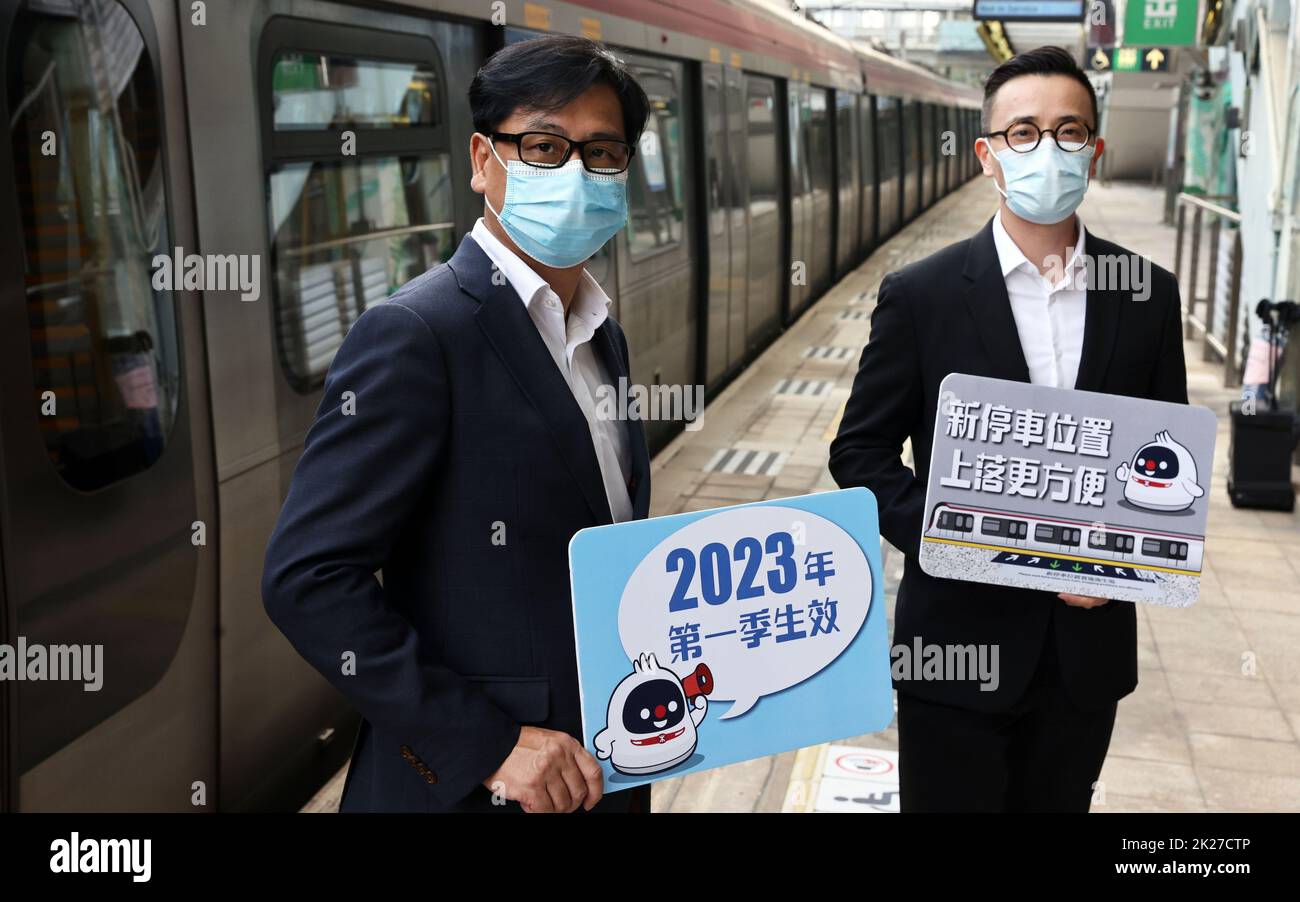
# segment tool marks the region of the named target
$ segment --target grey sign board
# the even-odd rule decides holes
[[[1204,556],[1208,496],[1217,427],[1215,414],[1207,408],[953,373],[943,380],[935,427],[920,554],[921,569],[932,576],[1175,606],[1188,606],[1196,601]]]

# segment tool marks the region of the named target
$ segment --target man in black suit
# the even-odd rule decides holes
[[[996,215],[979,233],[885,277],[880,286],[870,334],[830,457],[830,469],[840,487],[867,486],[878,499],[882,534],[906,556],[895,612],[895,644],[998,646],[1000,671],[997,689],[983,692],[977,681],[905,681],[897,679],[901,799],[905,811],[1088,810],[1110,739],[1118,700],[1134,690],[1137,680],[1136,616],[1132,603],[935,578],[921,571],[918,559],[933,432],[942,378],[956,372],[1181,403],[1187,400],[1178,288],[1169,272],[1154,266],[1133,268],[1138,278],[1128,286],[1089,284],[1088,260],[1101,265],[1129,252],[1086,231],[1075,213],[1103,149],[1094,91],[1067,51],[1042,47],[1002,63],[986,82],[982,132],[974,150],[1003,197]],[[904,440],[911,439],[915,474],[900,459]]]
[[[305,658],[348,698],[363,717],[341,803],[342,811],[498,811],[649,810],[647,788],[604,794],[600,767],[583,745],[567,554],[569,539],[582,528],[648,516],[650,490],[649,460],[641,423],[601,417],[594,399],[629,373],[628,342],[606,309],[610,301],[582,265],[626,222],[625,175],[649,111],[646,96],[620,61],[592,40],[556,36],[510,45],[489,59],[470,86],[472,187],[485,197],[485,213],[448,263],[430,270],[360,316],[337,353],[266,557],[262,591],[267,612]]]

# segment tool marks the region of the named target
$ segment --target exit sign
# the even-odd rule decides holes
[[[1197,36],[1199,0],[1128,0],[1123,38],[1123,44],[1133,48],[1154,45],[1173,46],[1195,45]]]

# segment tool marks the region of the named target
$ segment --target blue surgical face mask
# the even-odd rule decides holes
[[[549,169],[535,167],[518,160],[502,161],[493,146],[493,155],[508,173],[502,209],[498,212],[485,200],[507,234],[522,252],[544,265],[557,268],[574,267],[586,261],[623,227],[627,219],[626,182],[628,173],[602,174],[588,172],[579,158],[560,167]]]
[[[1088,186],[1088,174],[1093,154],[1091,146],[1073,154],[1062,150],[1045,135],[1038,147],[1029,153],[1018,153],[1008,148],[994,154],[1001,165],[1005,188],[997,186],[1011,211],[1023,219],[1040,224],[1055,224],[1068,218],[1082,202]]]

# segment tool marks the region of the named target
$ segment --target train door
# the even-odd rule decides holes
[[[787,130],[789,175],[788,179],[790,214],[788,271],[783,277],[789,280],[790,288],[788,307],[786,313],[787,321],[791,321],[801,313],[809,296],[810,267],[806,244],[812,225],[811,177],[809,173],[806,122],[812,112],[805,100],[809,92],[808,86],[792,80],[787,83]]]
[[[936,150],[935,167],[936,201],[947,193],[950,188],[947,171],[952,149],[952,142],[948,121],[948,111],[946,107],[936,104],[934,108],[935,112],[935,146]]]
[[[957,107],[944,107],[944,115],[948,121],[946,143],[950,152],[948,156],[944,157],[944,194],[955,190],[961,183],[958,173],[958,163],[961,159],[962,148],[961,133],[957,128]]]
[[[0,148],[0,488],[6,639],[44,650],[49,669],[10,688],[5,739],[12,744],[5,806],[24,810],[191,809],[195,780],[215,802],[215,623],[211,548],[215,541],[201,331],[179,273],[158,274],[156,255],[171,263],[193,240],[184,134],[176,88],[180,80],[174,3],[137,0],[78,0],[57,4],[9,4],[0,15],[0,61],[7,75],[0,113],[10,129]]]
[[[859,213],[860,177],[858,158],[860,153],[859,142],[857,95],[847,91],[835,91],[835,133],[837,195],[836,214],[837,224],[836,275],[846,273],[859,258],[861,237]]]
[[[900,181],[902,196],[902,208],[900,226],[910,221],[916,214],[919,201],[919,181],[920,167],[917,159],[919,139],[918,103],[909,100],[901,102],[900,111],[902,162]]]
[[[731,186],[729,212],[731,243],[731,267],[728,336],[728,364],[732,369],[742,365],[748,350],[748,331],[747,314],[751,284],[748,277],[750,236],[749,195],[746,129],[747,124],[745,75],[739,68],[729,67],[724,69],[727,168]]]
[[[833,128],[831,120],[830,91],[814,86],[807,95],[810,111],[807,128],[808,164],[811,176],[813,204],[811,226],[805,238],[806,258],[809,262],[809,281],[812,297],[816,297],[829,288],[833,278],[836,240],[835,223],[835,161]]]
[[[972,153],[972,140],[970,136],[966,110],[956,109],[953,114],[957,138],[956,149],[957,153],[956,168],[958,183],[964,182],[970,173],[969,164],[969,158]]]
[[[876,112],[874,95],[863,94],[859,110],[860,153],[859,157],[860,165],[859,181],[861,189],[859,209],[860,213],[861,257],[869,254],[877,244],[879,235],[877,200],[878,160],[876,148]]]
[[[928,193],[928,205],[935,203],[944,195],[944,180],[943,175],[945,158],[942,135],[944,130],[943,108],[937,104],[929,104],[929,122],[930,130],[928,138],[929,152],[927,177],[930,185]]]
[[[918,170],[917,177],[917,212],[923,212],[935,199],[935,124],[935,119],[931,105],[917,101],[917,117],[920,124],[920,141],[917,157]]]
[[[729,341],[731,266],[731,206],[725,111],[725,86],[722,65],[706,63],[701,70],[702,118],[705,156],[703,176],[706,207],[705,215],[709,267],[706,324],[706,383],[711,390],[728,374],[730,366],[728,356]]]
[[[699,367],[696,279],[692,254],[695,210],[690,209],[689,199],[695,196],[694,167],[688,164],[687,149],[694,146],[690,100],[697,92],[687,80],[687,69],[678,61],[620,52],[650,100],[650,114],[628,174],[629,221],[617,242],[620,322],[628,338],[634,382],[648,386],[657,384],[693,386],[706,377]],[[662,446],[681,425],[663,421],[646,421],[647,438],[653,450]]]
[[[266,0],[231,5],[202,28],[181,27],[189,106],[199,235],[209,252],[249,254],[264,260],[262,296],[253,304],[208,291],[204,306],[221,511],[220,610],[220,759],[224,808],[270,808],[308,797],[346,758],[357,716],[327,681],[298,654],[265,615],[259,584],[265,550],[307,432],[321,403],[325,373],[350,326],[362,312],[414,277],[448,258],[483,206],[468,187],[470,122],[464,88],[483,59],[480,28],[417,15],[314,0]],[[256,140],[229,141],[230,134],[256,135]]]
[[[902,164],[903,141],[902,130],[902,103],[898,98],[881,96],[876,98],[877,117],[878,179],[878,242],[882,242],[893,235],[901,225],[903,213],[903,194],[904,172]]]
[[[966,145],[967,178],[972,178],[980,174],[981,168],[978,160],[973,151],[973,144],[978,139],[980,131],[979,122],[980,111],[970,110],[965,112],[967,138]]]
[[[749,232],[748,265],[747,351],[753,353],[779,330],[783,286],[788,284],[788,275],[782,270],[781,159],[779,150],[780,122],[777,85],[773,79],[749,74],[745,79],[745,99],[746,179]]]
[[[948,108],[942,107],[938,104],[932,104],[931,109],[935,117],[935,129],[931,141],[931,146],[935,154],[935,195],[930,202],[934,203],[948,193],[948,143],[944,138],[944,134],[948,127]]]

